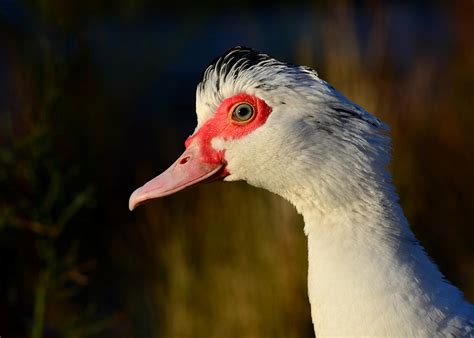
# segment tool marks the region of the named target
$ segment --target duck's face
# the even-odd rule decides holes
[[[273,123],[271,119],[275,109],[263,99],[256,95],[241,92],[224,99],[212,115],[203,123],[194,132],[185,142],[186,151],[167,170],[135,191],[130,198],[130,209],[150,199],[166,196],[192,185],[217,179],[236,180],[245,180],[249,183],[260,186],[258,176],[272,176],[272,169],[271,162],[277,153],[278,140],[285,140],[273,126],[280,123]]]
[[[291,125],[290,118],[292,114],[281,114],[281,110],[291,107],[291,96],[279,92],[282,83],[277,84],[277,72],[289,66],[249,49],[237,48],[230,51],[210,65],[204,74],[204,78],[197,90],[196,108],[198,123],[195,131],[185,142],[186,150],[170,168],[135,191],[130,198],[129,204],[130,210],[150,199],[168,195],[200,182],[221,178],[229,180],[245,180],[252,184],[261,186],[258,176],[272,176],[272,168],[278,167],[270,164],[281,143],[288,142],[284,134],[289,132],[284,130]],[[270,71],[274,72],[273,77]]]

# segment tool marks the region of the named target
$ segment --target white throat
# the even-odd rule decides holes
[[[308,278],[308,288],[314,327],[318,337],[351,336],[384,336],[427,337],[442,333],[467,334],[469,328],[464,327],[464,331],[458,331],[466,320],[458,310],[465,308],[465,316],[470,310],[470,306],[464,302],[460,293],[456,288],[444,281],[441,274],[419,245],[409,229],[400,207],[396,203],[391,205],[386,201],[373,201],[361,200],[322,216],[319,211],[315,213],[308,209],[303,212],[308,240],[309,269]]]

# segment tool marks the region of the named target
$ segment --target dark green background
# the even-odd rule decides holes
[[[184,150],[183,141],[194,129],[195,88],[206,65],[225,50],[239,44],[259,49],[283,60],[311,66],[338,89],[391,126],[394,146],[393,172],[401,202],[417,236],[446,275],[474,301],[474,157],[474,95],[474,50],[472,40],[474,9],[473,1],[429,2],[326,1],[303,3],[280,2],[257,6],[247,2],[204,2],[192,5],[125,0],[117,1],[26,1],[0,0],[0,291],[0,336],[10,337],[313,337],[306,287],[307,258],[302,219],[291,206],[278,197],[240,183],[215,183],[195,188],[153,202],[130,214],[126,205],[131,191],[166,168]]]

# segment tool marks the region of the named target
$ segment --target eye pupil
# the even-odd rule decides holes
[[[240,106],[237,111],[237,115],[241,118],[244,119],[251,114],[249,107],[245,106]]]
[[[233,111],[233,119],[239,122],[244,122],[249,120],[253,117],[254,113],[254,109],[251,105],[246,103],[243,103],[236,106]]]

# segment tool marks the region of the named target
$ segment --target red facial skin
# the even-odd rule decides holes
[[[198,132],[187,139],[185,143],[186,149],[174,164],[164,172],[136,190],[131,196],[129,202],[129,207],[131,211],[138,205],[155,198],[166,196],[196,184],[227,176],[229,173],[226,168],[226,164],[223,151],[217,151],[212,148],[211,142],[213,138],[220,137],[226,140],[238,139],[250,133],[265,123],[272,110],[262,99],[242,93],[231,97],[223,101],[212,118],[205,122]],[[254,114],[250,120],[241,122],[234,120],[232,114],[233,107],[241,103],[250,104],[254,109]]]
[[[213,117],[206,121],[204,125],[200,128],[198,132],[187,139],[185,143],[186,148],[198,141],[201,148],[202,160],[212,163],[224,163],[224,152],[213,149],[211,143],[212,139],[216,137],[220,137],[226,140],[238,139],[250,133],[265,123],[272,110],[263,100],[251,95],[240,93],[224,100],[219,107]],[[254,117],[247,122],[237,122],[232,119],[232,108],[241,103],[247,103],[254,107]]]

